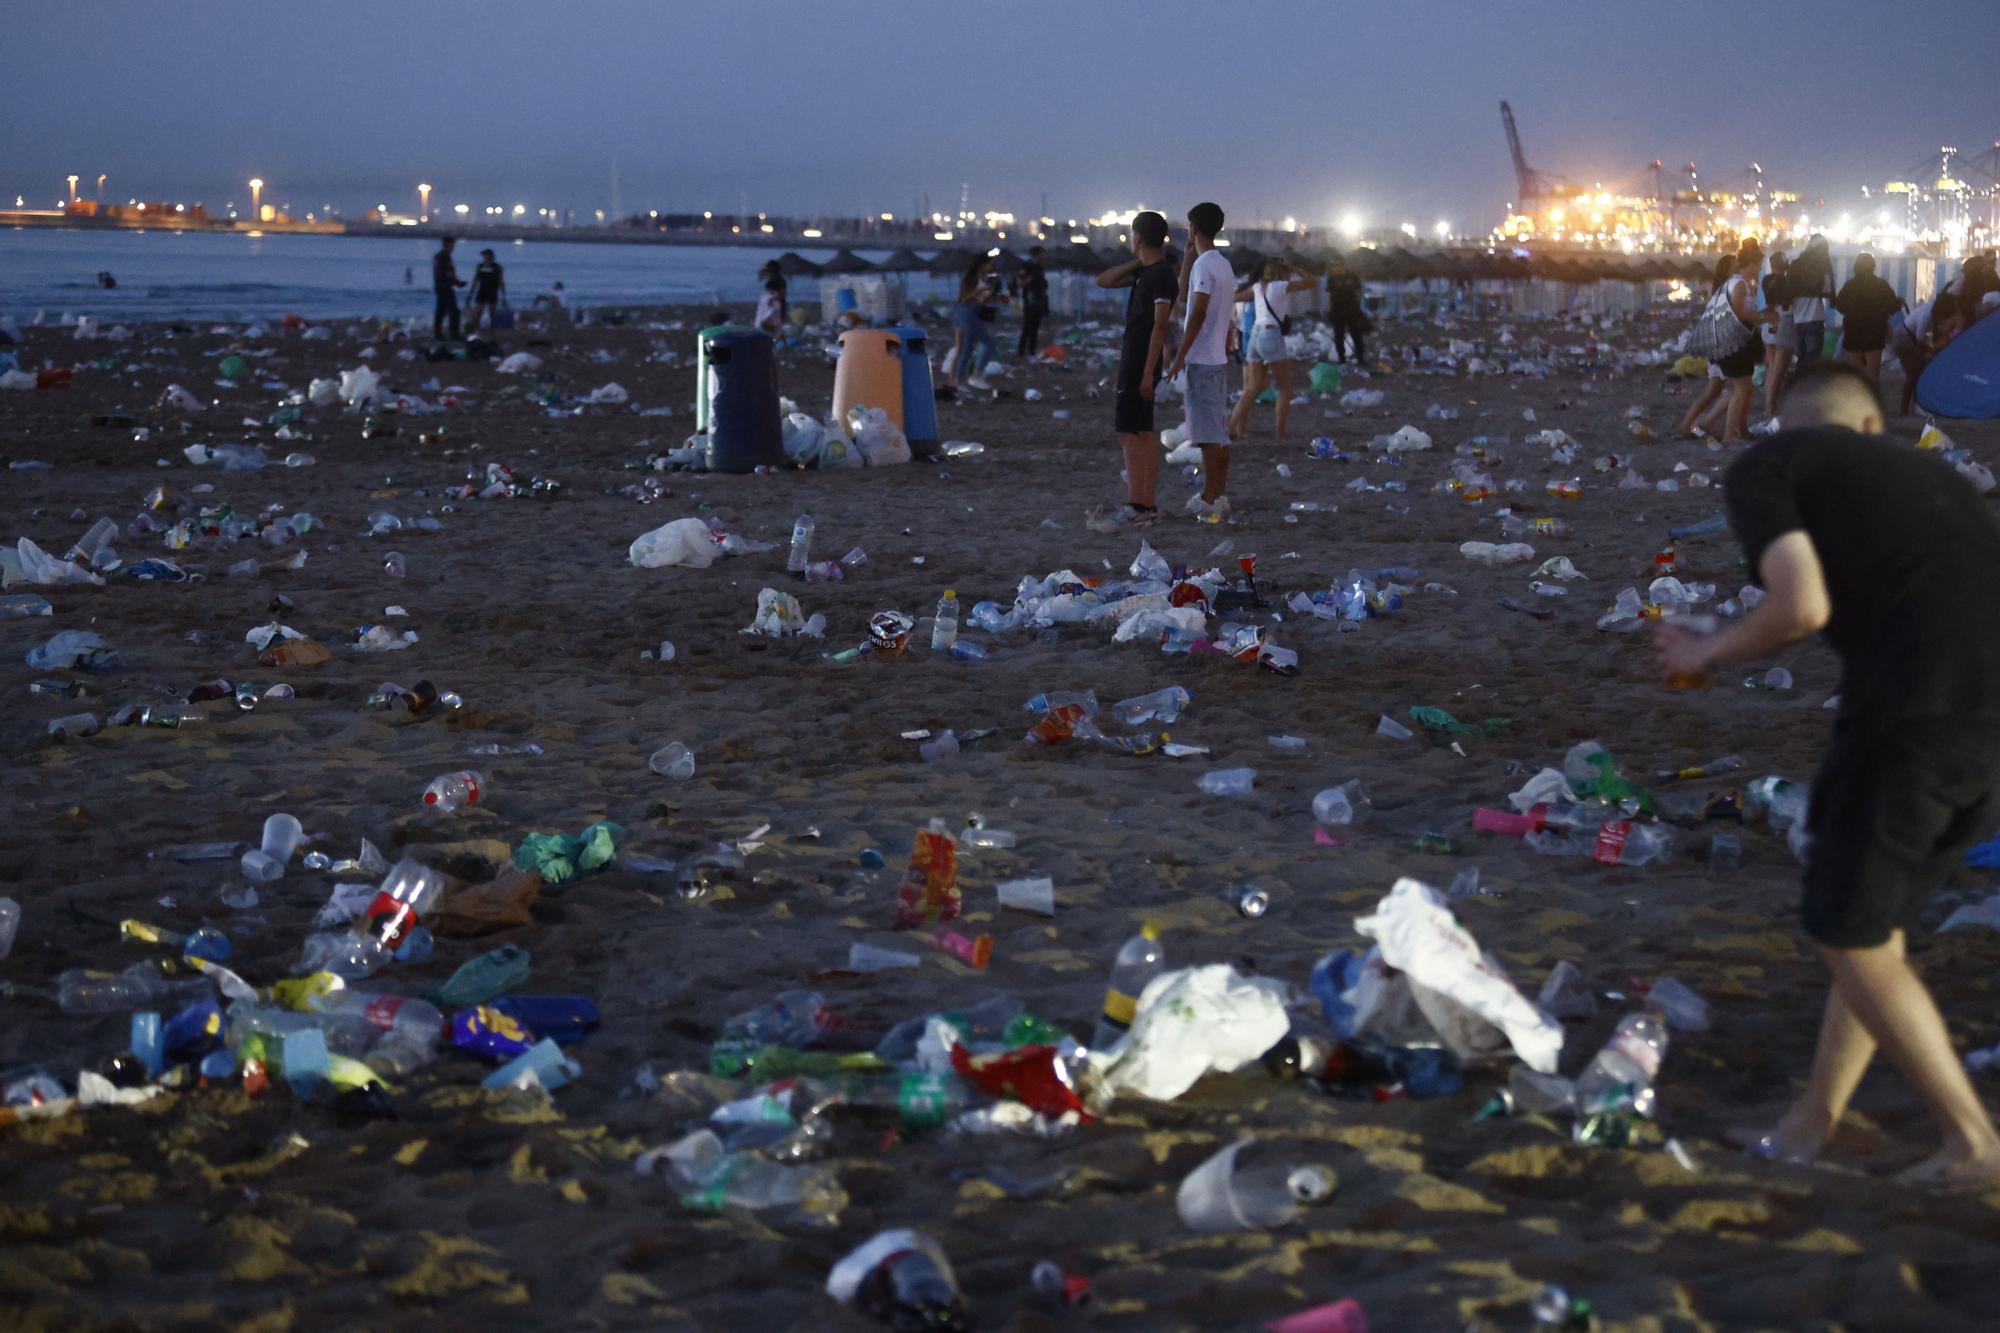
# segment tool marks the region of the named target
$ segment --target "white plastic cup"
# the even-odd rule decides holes
[[[281,868],[288,863],[305,836],[300,821],[288,814],[271,815],[265,822],[262,833],[261,849],[264,855],[278,862]]]
[[[241,857],[240,867],[245,877],[255,883],[269,884],[281,879],[285,873],[285,864],[259,849],[252,849]]]
[[[1053,880],[1046,878],[1012,880],[998,884],[997,889],[1000,906],[1044,916],[1054,916]]]
[[[1379,717],[1376,735],[1398,741],[1411,739],[1414,734],[1410,729],[1390,718],[1386,714]]]

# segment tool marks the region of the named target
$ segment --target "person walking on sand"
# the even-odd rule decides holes
[[[1034,356],[1039,350],[1041,325],[1049,310],[1049,285],[1045,265],[1045,248],[1037,245],[1030,248],[1028,257],[1013,276],[1013,291],[1020,304],[1022,324],[1016,352],[1017,358],[1024,359]]]
[[[499,265],[492,249],[484,249],[480,251],[481,261],[475,269],[472,281],[470,317],[468,323],[468,336],[477,335],[483,318],[490,329],[495,327],[499,304],[505,300],[506,292],[503,267]]]
[[[1167,379],[1178,379],[1185,370],[1184,393],[1188,439],[1201,450],[1203,489],[1188,501],[1184,513],[1212,522],[1221,522],[1231,510],[1227,493],[1230,439],[1227,396],[1231,310],[1236,286],[1234,272],[1214,243],[1225,222],[1221,206],[1205,201],[1188,211],[1189,245],[1183,261],[1181,280],[1186,300],[1185,328]]]
[[[1743,241],[1730,272],[1723,276],[1726,259],[1717,265],[1720,284],[1711,297],[1711,303],[1724,302],[1744,327],[1745,339],[1737,349],[1715,360],[1711,370],[1720,372],[1720,380],[1711,378],[1701,398],[1687,411],[1676,431],[1680,438],[1695,438],[1697,424],[1718,395],[1728,394],[1722,442],[1726,444],[1746,438],[1755,369],[1761,357],[1762,345],[1754,331],[1759,323],[1776,323],[1779,314],[1775,309],[1756,310],[1750,285],[1762,266],[1761,244],[1753,237]]]
[[[1149,211],[1136,214],[1131,228],[1133,258],[1097,275],[1097,286],[1106,289],[1130,288],[1114,398],[1113,426],[1124,455],[1128,502],[1114,512],[1101,505],[1086,513],[1087,527],[1100,534],[1151,527],[1157,520],[1156,486],[1161,456],[1154,415],[1156,388],[1164,362],[1166,335],[1178,287],[1175,271],[1165,256],[1169,225],[1160,213]]]
[[[973,259],[962,277],[952,315],[956,338],[946,378],[947,386],[955,392],[959,385],[985,391],[991,387],[983,377],[985,363],[995,355],[995,342],[991,328],[998,315],[996,302],[1004,300],[993,255],[982,254]]]
[[[455,289],[466,286],[465,281],[457,277],[453,260],[454,236],[441,237],[439,250],[434,254],[432,263],[435,304],[434,315],[434,341],[444,341],[448,324],[451,339],[460,338],[460,310]]]
[[[1261,278],[1252,288],[1254,324],[1245,350],[1244,389],[1228,421],[1231,439],[1242,439],[1247,433],[1247,420],[1258,397],[1268,384],[1276,388],[1274,440],[1284,442],[1292,389],[1293,361],[1286,339],[1290,331],[1289,301],[1292,292],[1312,290],[1319,279],[1290,260],[1274,258],[1264,263]]]
[[[1832,982],[1807,1086],[1772,1128],[1733,1136],[1761,1157],[1808,1161],[1827,1147],[1878,1047],[1902,1071],[1943,1133],[1943,1149],[1903,1174],[1908,1181],[2000,1185],[2000,1135],[1954,1050],[1936,1003],[1906,958],[1906,935],[1935,889],[2000,822],[2000,631],[1966,610],[1982,604],[2000,570],[2000,528],[1975,489],[1939,462],[1882,438],[1882,412],[1871,381],[1849,365],[1824,362],[1801,371],[1781,402],[1786,431],[1747,450],[1728,471],[1724,487],[1730,523],[1767,595],[1752,611],[1718,632],[1700,635],[1666,621],[1658,632],[1660,660],[1671,679],[1766,657],[1821,631],[1841,661],[1840,708],[1805,819],[1811,839],[1801,914],[1804,929],[1830,967]]]
[[[1785,295],[1788,267],[1784,251],[1774,251],[1769,258],[1769,270],[1761,281],[1765,307],[1780,309],[1780,318],[1775,325],[1767,324],[1761,331],[1765,359],[1764,411],[1766,417],[1774,416],[1785,378],[1797,346],[1797,337],[1790,304]]]
[[[1887,343],[1890,319],[1907,305],[1876,272],[1876,261],[1870,253],[1856,255],[1852,275],[1834,299],[1833,306],[1843,317],[1842,360],[1861,369],[1871,381],[1879,383],[1883,351]]]
[[[1348,358],[1347,346],[1351,341],[1353,362],[1358,366],[1365,364],[1365,336],[1371,326],[1364,308],[1362,283],[1359,276],[1349,271],[1344,260],[1336,257],[1330,266],[1327,277],[1328,312],[1332,327],[1333,347],[1337,364],[1347,364]]]

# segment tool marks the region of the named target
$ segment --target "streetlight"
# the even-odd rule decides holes
[[[78,202],[76,188],[80,177],[75,174],[71,174],[66,177],[69,191],[69,202],[72,206]]]
[[[1450,235],[1450,225],[1448,221],[1440,220],[1435,225],[1434,231],[1440,240],[1448,239]]]
[[[106,173],[100,173],[97,177],[97,190],[96,194],[97,200],[101,205],[104,185],[107,178]]]
[[[260,195],[265,182],[260,178],[252,178],[247,183],[252,192],[252,222],[261,221]]]
[[[420,220],[427,220],[428,212],[428,200],[433,187],[428,183],[421,183],[417,186],[420,197]]]

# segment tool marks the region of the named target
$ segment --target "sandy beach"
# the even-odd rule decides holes
[[[694,311],[503,338],[541,357],[556,408],[491,362],[427,362],[357,321],[320,340],[144,326],[126,343],[29,328],[21,363],[75,367],[72,388],[0,393],[0,460],[52,465],[3,473],[0,534],[62,553],[100,516],[127,526],[162,485],[161,528],[210,506],[314,515],[300,543],[183,550],[120,534],[122,559],[172,558],[202,579],[45,588],[52,617],[2,620],[0,889],[24,908],[0,998],[0,1071],[94,1069],[126,1043],[125,1015],[65,1015],[43,995],[66,968],[118,969],[162,951],[118,938],[121,918],[227,931],[235,969],[260,986],[288,975],[333,879],[298,867],[238,911],[235,863],[161,858],[168,844],[255,840],[266,816],[286,810],[336,859],[368,840],[476,883],[494,876],[524,836],[615,820],[635,854],[678,862],[759,831],[740,881],[684,902],[672,877],[616,866],[541,893],[529,924],[476,938],[441,936],[429,962],[388,970],[371,987],[423,994],[481,951],[512,942],[532,954],[530,993],[592,996],[603,1027],[571,1050],[583,1074],[544,1102],[480,1091],[488,1067],[452,1051],[393,1087],[394,1119],[360,1119],[232,1082],[0,1129],[0,1325],[21,1328],[878,1328],[824,1295],[828,1267],[881,1228],[919,1227],[943,1244],[978,1328],[1243,1329],[1347,1296],[1382,1330],[1523,1329],[1545,1283],[1589,1297],[1607,1330],[1987,1328],[2000,1195],[1939,1194],[1882,1179],[1930,1151],[1929,1120],[1899,1076],[1876,1069],[1823,1165],[1760,1165],[1722,1145],[1723,1130],[1784,1103],[1806,1073],[1827,977],[1796,925],[1798,867],[1778,832],[1744,826],[1740,870],[1710,871],[1710,826],[1684,831],[1673,863],[1633,869],[1544,856],[1470,824],[1579,741],[1600,739],[1636,780],[1736,752],[1749,766],[1702,789],[1812,774],[1831,724],[1836,662],[1814,645],[1687,693],[1664,688],[1647,638],[1595,629],[1619,590],[1648,584],[1669,529],[1717,514],[1728,450],[1665,439],[1695,389],[1631,359],[1676,335],[1685,310],[1593,328],[1551,319],[1384,322],[1371,409],[1314,396],[1277,446],[1264,408],[1234,465],[1230,522],[1181,518],[1188,478],[1167,466],[1152,547],[1196,570],[1251,554],[1273,609],[1354,569],[1417,568],[1402,607],[1359,624],[1264,613],[1298,675],[1112,640],[1102,627],[966,631],[989,661],[912,651],[832,663],[884,608],[927,618],[943,589],[1007,605],[1024,575],[1126,576],[1139,542],[1086,529],[1085,507],[1122,498],[1097,337],[1059,366],[1015,366],[985,395],[940,405],[942,432],[985,453],[894,468],[731,476],[646,471],[692,429]],[[1471,866],[1489,891],[1451,900],[1459,919],[1531,997],[1559,960],[1583,969],[1599,1013],[1568,1025],[1564,1072],[1578,1070],[1647,985],[1670,974],[1710,1002],[1711,1029],[1673,1034],[1654,1124],[1627,1148],[1575,1146],[1567,1117],[1474,1120],[1507,1064],[1469,1068],[1464,1092],[1438,1099],[1334,1097],[1249,1067],[1164,1104],[1129,1097],[1063,1137],[884,1133],[852,1120],[824,1159],[849,1199],[835,1226],[688,1207],[633,1160],[696,1126],[713,1098],[708,1051],[725,1020],[789,988],[821,992],[858,1050],[900,1021],[1007,993],[1078,1038],[1088,1038],[1119,943],[1154,920],[1170,967],[1226,961],[1299,986],[1400,876],[1445,888]],[[1201,1237],[1175,1215],[1181,1178],[1245,1132],[1271,1157],[1333,1167],[1339,1192],[1284,1229]],[[1019,845],[962,854],[966,931],[994,939],[984,973],[893,931],[896,882],[915,829],[980,815]],[[1210,751],[1189,759],[1023,743],[1031,695],[1088,688],[1106,703],[1178,684],[1193,698],[1172,739]],[[1912,948],[1963,1050],[2000,1042],[1993,931],[1919,934]],[[55,717],[172,701],[215,677],[297,691],[174,730],[128,726],[60,744],[45,733]],[[364,439],[360,414],[308,406],[287,442],[267,422],[287,391],[364,364],[445,413],[376,415],[396,433]],[[99,633],[124,661],[76,700],[31,693],[26,653],[65,628]],[[775,546],[699,569],[631,567],[633,538],[684,516]],[[1497,509],[1567,522],[1518,567],[1476,566],[1460,543],[1503,540]],[[1442,373],[1404,351],[1452,341],[1554,366],[1549,376]],[[1432,492],[1460,446],[1482,436],[1492,476],[1527,484],[1479,505]],[[1679,577],[1734,592],[1749,579],[1727,534],[1678,542]],[[826,640],[742,635],[766,586],[827,617]],[[263,668],[243,636],[276,618],[332,649],[323,666]],[[823,416],[834,372],[814,335],[781,359],[781,391]],[[1357,778],[1372,801],[1338,846],[1315,841],[1314,793]],[[789,581],[784,543],[810,509],[818,560],[866,551],[838,583]],[[456,500],[449,493],[494,462],[562,483],[553,495]],[[1511,724],[1485,734],[1376,735],[1418,704]],[[412,716],[365,707],[378,685],[426,678],[464,703]],[[1042,1258],[1093,1283],[1089,1305],[1051,1312],[1028,1284]],[[420,802],[430,778],[479,768],[485,800],[447,817]],[[190,444],[264,443],[275,464],[253,472],[190,465]],[[993,886],[1030,875],[1055,881],[1053,918],[1000,909]],[[920,952],[915,969],[845,972],[854,942]],[[1563,554],[1587,577],[1553,598],[1528,589],[1535,568]],[[934,765],[905,732],[993,730]],[[1966,871],[1933,904],[1931,921],[1991,891],[1990,872]],[[1394,464],[1367,443],[1409,423],[1435,444]],[[689,782],[649,772],[648,755],[677,739],[696,755]],[[2000,427],[1944,422],[1954,440],[1994,467]],[[355,652],[356,631],[378,623],[419,636],[402,652]],[[1248,797],[1202,794],[1204,771],[1254,767]],[[1252,882],[1271,894],[1265,917],[1239,917],[1227,891]],[[441,527],[366,536],[376,510]],[[1526,437],[1549,429],[1577,442],[1568,467]],[[1745,689],[1770,664],[1791,670],[1793,690]],[[171,383],[209,404],[193,414],[158,404]],[[225,388],[216,367],[235,351],[252,374]],[[474,757],[474,746],[534,743],[543,753]],[[671,492],[643,505],[627,489],[652,476]],[[1543,483],[1574,476],[1581,499],[1548,497]],[[577,401],[616,380],[629,403]],[[1311,457],[1323,434],[1356,460]]]

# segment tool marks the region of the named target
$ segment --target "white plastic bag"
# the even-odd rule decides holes
[[[802,631],[806,622],[801,607],[793,595],[767,587],[759,591],[756,609],[752,623],[739,632],[748,635],[776,638],[782,638]]]
[[[848,426],[856,448],[867,466],[883,466],[912,462],[912,452],[903,431],[881,409],[856,407],[848,412]]]
[[[1169,1101],[1183,1094],[1206,1072],[1230,1072],[1256,1061],[1290,1031],[1283,984],[1270,978],[1244,976],[1226,963],[1161,973],[1139,995],[1131,1029],[1109,1053],[1092,1053],[1090,1066],[1098,1081],[1092,1097],[1107,1102],[1114,1093],[1128,1091],[1154,1100]]]
[[[826,428],[809,415],[795,410],[785,418],[782,424],[784,451],[788,460],[802,465],[816,462],[826,438]]]
[[[380,377],[370,368],[363,366],[353,370],[340,372],[339,397],[351,408],[358,408],[370,402],[377,396],[380,385]]]
[[[308,402],[318,407],[329,407],[339,402],[341,385],[339,381],[331,378],[315,378],[310,381],[307,393]]]
[[[1384,963],[1408,975],[1414,997],[1446,1046],[1463,1061],[1494,1054],[1508,1043],[1519,1057],[1537,1072],[1554,1073],[1563,1043],[1563,1028],[1516,989],[1497,962],[1485,955],[1471,935],[1457,923],[1443,897],[1428,886],[1409,878],[1398,880],[1371,915],[1356,919],[1356,931],[1378,941]]]
[[[588,401],[594,404],[611,405],[625,404],[630,400],[626,390],[614,380],[592,391],[588,397]]]
[[[17,541],[19,576],[5,579],[8,586],[20,582],[35,586],[84,585],[103,586],[103,578],[71,561],[54,557],[29,538],[23,537]],[[17,562],[9,561],[9,575],[13,573],[12,566]]]
[[[1389,454],[1402,454],[1429,450],[1432,446],[1432,439],[1430,435],[1409,425],[1405,425],[1383,439],[1382,446]]]
[[[696,518],[685,518],[670,522],[635,539],[629,548],[628,559],[632,565],[642,568],[677,566],[704,569],[714,563],[719,554],[717,544],[706,523]]]
[[[836,421],[829,421],[823,426],[824,434],[818,453],[817,466],[823,469],[837,469],[863,466],[864,460],[861,453],[842,426]]]
[[[540,369],[542,364],[541,359],[527,352],[516,352],[502,359],[495,367],[497,373],[512,375],[530,373]]]

